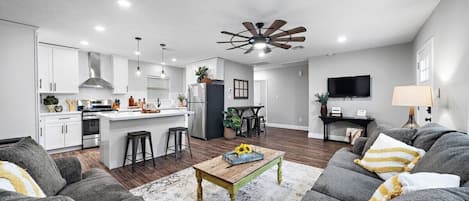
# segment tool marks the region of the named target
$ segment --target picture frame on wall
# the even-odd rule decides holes
[[[247,80],[234,79],[233,81],[234,95],[234,99],[248,99],[249,97],[249,81]]]

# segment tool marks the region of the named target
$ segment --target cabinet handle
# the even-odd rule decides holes
[[[64,132],[64,125],[62,125],[62,135]]]
[[[65,133],[68,133],[68,125],[65,125]]]
[[[52,83],[50,83],[49,86],[49,91],[52,91],[53,90],[52,85]]]
[[[39,88],[42,89],[42,79],[39,79]]]
[[[65,117],[63,118],[59,118],[59,120],[67,120],[71,118],[69,117]]]
[[[56,83],[54,81],[54,91],[56,91]]]
[[[40,134],[41,138],[43,136],[43,132],[41,127],[40,129]]]

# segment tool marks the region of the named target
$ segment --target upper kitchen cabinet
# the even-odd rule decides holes
[[[112,57],[113,77],[113,88],[114,86],[113,93],[116,94],[126,94],[128,91],[128,59],[121,57],[113,55]]]
[[[186,83],[188,84],[192,84],[197,83],[197,76],[195,75],[195,71],[200,67],[204,66],[208,68],[208,78],[212,79],[213,80],[224,80],[224,59],[220,58],[211,58],[213,59],[209,59],[196,62],[190,64],[186,66]]]
[[[79,92],[78,85],[78,50],[76,49],[56,46],[44,44],[38,44],[38,88],[40,93],[52,93],[71,94],[75,94]]]

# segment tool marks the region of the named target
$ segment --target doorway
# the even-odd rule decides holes
[[[259,115],[262,116],[264,116],[266,122],[268,122],[268,118],[267,113],[268,109],[267,98],[267,81],[265,80],[255,80],[254,83],[254,105],[259,106],[264,106],[264,108],[259,111]]]
[[[434,53],[433,38],[431,38],[416,52],[416,71],[417,71],[416,75],[417,85],[421,85],[430,86],[433,88],[433,75],[434,57]],[[421,126],[429,122],[427,118],[431,118],[431,114],[427,113],[427,107],[417,107],[416,118],[417,123]]]

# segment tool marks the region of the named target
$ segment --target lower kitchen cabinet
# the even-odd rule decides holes
[[[40,119],[41,132],[39,141],[43,147],[47,150],[52,150],[78,146],[82,145],[82,127],[81,114],[77,113],[75,114],[50,114],[42,115]]]

